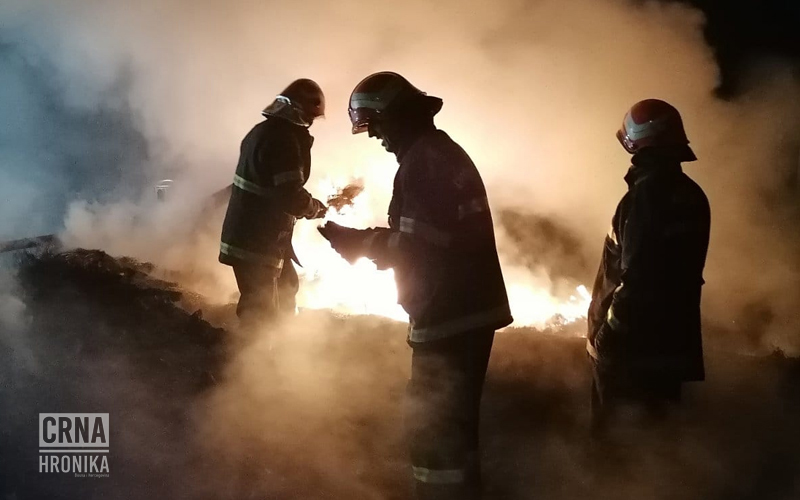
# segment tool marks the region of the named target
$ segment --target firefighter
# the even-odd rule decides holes
[[[610,418],[621,405],[631,403],[649,418],[662,419],[667,410],[680,400],[682,383],[704,380],[700,309],[701,291],[710,230],[710,207],[703,190],[683,172],[681,163],[697,160],[689,144],[679,112],[665,101],[650,99],[635,104],[626,115],[616,138],[632,156],[632,165],[624,176],[629,189],[618,205],[605,240],[601,263],[594,285],[589,313],[589,326],[587,347],[593,367],[592,412],[593,427],[597,431],[605,430]]]
[[[262,113],[265,119],[254,127],[243,140],[226,216],[223,224],[219,260],[224,264],[232,266],[241,296],[236,310],[241,323],[246,329],[276,317],[279,311],[293,313],[295,309],[295,296],[299,288],[298,275],[290,259],[297,262],[291,243],[293,228],[297,218],[314,219],[324,217],[327,208],[321,201],[312,197],[303,187],[309,177],[313,138],[308,131],[315,119],[324,115],[325,99],[321,89],[313,80],[299,79],[289,85]]]
[[[370,75],[357,85],[350,98],[349,111],[354,134],[366,132],[383,143],[384,148],[395,155],[399,163],[388,213],[388,228],[358,230],[329,223],[319,230],[350,263],[363,256],[373,260],[380,269],[393,268],[398,290],[398,301],[410,316],[408,342],[412,349],[411,376],[407,390],[406,416],[415,489],[418,498],[474,499],[480,497],[480,474],[478,448],[478,425],[480,400],[495,330],[513,322],[497,254],[491,213],[481,176],[467,153],[444,132],[435,128],[434,117],[444,104],[441,99],[426,95],[397,73],[383,72]]]

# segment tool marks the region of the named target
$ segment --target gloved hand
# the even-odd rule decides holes
[[[328,208],[323,202],[313,197],[311,201],[311,206],[304,216],[307,219],[315,219],[324,218],[327,212]]]
[[[625,342],[624,333],[613,329],[607,321],[604,321],[596,335],[594,341],[595,348],[601,361],[612,359],[617,359],[625,355]]]
[[[329,221],[324,226],[318,227],[319,233],[329,241],[333,249],[343,257],[348,263],[353,264],[359,258],[365,256],[366,247],[365,240],[370,235],[369,231],[356,229],[342,226],[334,222]]]

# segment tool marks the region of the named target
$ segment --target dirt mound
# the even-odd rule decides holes
[[[340,317],[324,311],[305,311],[292,320],[249,337],[214,327],[202,318],[227,315],[182,292],[175,284],[152,278],[152,266],[91,251],[25,258],[18,269],[18,290],[25,308],[19,331],[0,335],[0,461],[4,476],[0,493],[10,498],[199,499],[211,498],[408,499],[409,487],[402,423],[402,403],[410,355],[403,324],[375,317]],[[787,499],[800,497],[800,362],[779,354],[757,358],[719,350],[707,351],[708,381],[687,387],[685,405],[668,426],[653,432],[630,431],[613,445],[592,443],[588,431],[589,372],[582,339],[573,335],[583,327],[573,324],[570,332],[512,329],[496,335],[483,404],[482,451],[487,498],[498,499]],[[41,412],[110,412],[110,477],[94,479],[39,473],[36,423]]]
[[[165,467],[183,467],[186,459],[178,449],[188,450],[190,419],[186,406],[215,383],[228,355],[224,341],[224,331],[205,322],[200,315],[177,307],[183,295],[176,285],[149,277],[153,266],[128,259],[115,259],[99,251],[79,250],[57,254],[27,255],[21,259],[17,274],[19,295],[25,305],[24,331],[16,332],[17,342],[0,342],[0,414],[3,431],[0,441],[0,464],[6,475],[3,494],[17,493],[17,498],[75,498],[79,497],[138,498],[151,491],[153,483],[161,485],[155,491],[169,490],[174,481]],[[110,457],[112,473],[108,479],[82,479],[39,473],[36,428],[39,412],[111,413]]]

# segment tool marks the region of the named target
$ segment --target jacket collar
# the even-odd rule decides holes
[[[624,178],[627,184],[631,187],[650,177],[682,173],[683,171],[680,163],[671,159],[648,155],[635,154],[632,159],[632,165],[628,170]]]
[[[440,132],[437,128],[433,127],[426,127],[413,131],[405,138],[402,141],[398,148],[396,155],[398,162],[402,162],[404,157],[425,137],[439,133]]]

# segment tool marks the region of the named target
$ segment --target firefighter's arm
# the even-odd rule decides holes
[[[456,236],[459,240],[459,248],[463,251],[469,240],[468,230],[460,234],[454,234],[456,227],[455,214],[457,210],[454,187],[443,176],[435,174],[441,173],[441,166],[429,160],[415,165],[415,169],[409,171],[404,183],[402,207],[399,212],[399,220],[392,224],[392,228],[377,228],[369,237],[366,245],[368,258],[372,259],[380,269],[394,267],[404,262],[412,264],[415,260],[431,254],[452,250]],[[452,220],[447,220],[446,213],[452,213]],[[478,223],[471,226],[477,227]]]
[[[306,181],[299,146],[294,138],[287,137],[263,142],[256,151],[256,162],[262,178],[261,184],[270,191],[270,197],[279,209],[292,216],[311,219],[324,217],[327,208],[324,203],[316,199],[303,187]]]
[[[394,267],[403,261],[413,260],[415,255],[432,247],[440,249],[448,247],[455,236],[441,230],[435,220],[435,214],[442,212],[442,207],[454,204],[451,200],[453,189],[441,175],[436,175],[441,169],[429,158],[423,158],[413,165],[408,165],[400,184],[403,203],[399,211],[399,220],[392,224],[393,228],[373,228],[362,230],[341,227],[332,222],[319,230],[343,257],[352,262],[361,257],[372,259],[380,270]]]
[[[632,316],[636,313],[637,309],[635,302],[647,295],[646,287],[648,286],[651,262],[650,253],[655,239],[654,232],[657,222],[652,204],[654,200],[653,196],[648,195],[647,186],[642,186],[632,194],[630,209],[625,224],[625,228],[621,245],[621,269],[620,284],[615,291],[606,318],[606,322],[613,331],[626,332],[631,324]]]
[[[341,226],[333,222],[329,222],[319,228],[319,232],[330,242],[332,247],[344,258],[352,264],[359,258],[364,257],[374,261],[378,269],[386,269],[394,267],[404,259],[413,259],[413,255],[420,249],[431,245],[443,247],[449,244],[450,236],[440,231],[431,224],[417,218],[401,216],[396,229],[384,228],[355,229]]]
[[[402,232],[388,228],[373,228],[364,241],[364,256],[374,261],[378,269],[386,269],[394,267],[399,261],[407,245],[412,244],[409,240],[408,236],[404,236]]]
[[[379,268],[384,269],[390,267],[384,260],[384,256],[381,251],[379,239],[394,232],[386,228],[356,229],[342,226],[332,221],[317,229],[330,243],[333,249],[337,251],[345,260],[352,264],[360,258],[365,257],[375,260]]]
[[[604,287],[605,266],[601,260],[592,290],[592,298],[589,306],[587,318],[588,338],[594,338],[606,320],[606,314],[612,297],[603,293]],[[604,245],[604,250],[602,258],[604,258],[609,244],[609,237],[607,236]]]

